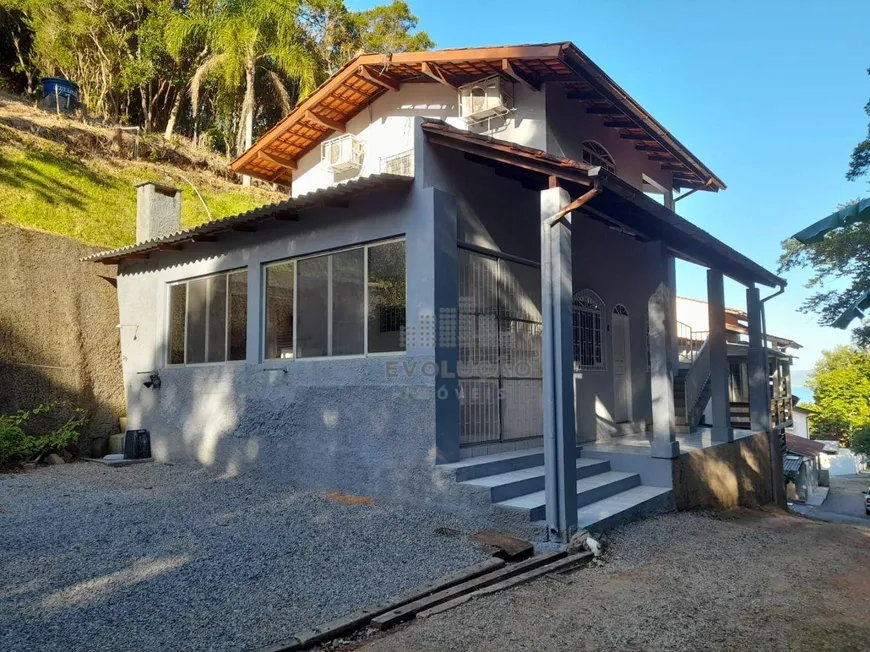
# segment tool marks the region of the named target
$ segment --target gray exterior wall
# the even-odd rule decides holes
[[[187,459],[231,473],[253,470],[303,487],[336,489],[347,492],[431,500],[443,485],[434,468],[439,417],[436,407],[436,379],[420,370],[425,363],[434,363],[436,352],[432,342],[410,342],[406,354],[293,361],[261,361],[263,263],[398,236],[407,237],[407,326],[417,329],[434,314],[436,280],[435,215],[451,215],[437,192],[418,183],[406,193],[373,194],[353,201],[348,209],[324,208],[303,213],[301,221],[265,224],[254,233],[235,233],[225,242],[197,244],[188,251],[159,253],[144,261],[123,262],[118,281],[120,322],[136,326],[122,332],[124,379],[128,396],[128,427],[150,429],[154,456],[159,460]],[[166,366],[168,283],[244,267],[248,269],[248,333],[246,362],[176,366]],[[160,390],[144,388],[142,373],[159,369],[162,383]]]
[[[582,218],[573,224],[573,283],[575,291],[588,288],[598,293],[605,303],[605,370],[575,373],[575,398],[578,440],[588,441],[644,430],[651,419],[651,400],[647,358],[646,312],[648,299],[655,289],[667,277],[667,261],[663,258],[660,243],[641,243],[589,218]],[[492,168],[468,162],[460,152],[427,146],[425,182],[456,196],[458,209],[457,241],[539,262],[540,258],[540,201],[538,192],[525,189],[515,181],[496,175]],[[614,408],[614,385],[610,325],[613,307],[618,303],[624,304],[630,314],[632,423],[614,424],[611,418]]]
[[[459,460],[459,416],[456,378],[431,375],[434,369],[456,370],[456,348],[431,341],[411,341],[406,353],[397,355],[262,362],[263,264],[399,236],[407,238],[407,325],[410,332],[433,326],[440,308],[457,308],[457,242],[464,242],[538,261],[540,194],[494,174],[490,168],[465,161],[460,153],[429,146],[415,123],[415,181],[407,192],[374,194],[353,200],[348,208],[323,208],[304,212],[299,222],[264,223],[254,233],[236,233],[216,243],[199,243],[181,252],[160,252],[147,260],[123,262],[118,279],[120,321],[132,327],[121,331],[129,427],[150,429],[154,456],[160,460],[191,460],[232,474],[252,470],[298,486],[396,498],[405,501],[442,501],[452,490],[435,463]],[[649,385],[646,369],[645,309],[648,297],[666,273],[658,245],[641,243],[585,218],[574,228],[574,286],[592,288],[606,301],[607,325],[614,303],[623,303],[631,314],[633,429],[649,418]],[[167,367],[168,285],[173,282],[241,268],[248,269],[247,361]],[[579,434],[584,439],[610,436],[614,431],[607,421],[613,402],[612,363],[605,370],[576,377]],[[159,370],[163,386],[158,390],[144,388],[145,372]]]

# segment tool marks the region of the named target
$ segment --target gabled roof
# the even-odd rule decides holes
[[[716,191],[727,186],[706,166],[571,42],[547,44],[469,48],[391,54],[362,54],[346,64],[230,165],[233,171],[276,182],[289,182],[299,159],[331,134],[343,131],[347,122],[384,93],[397,90],[405,83],[442,83],[454,88],[491,75],[502,75],[520,84],[538,89],[545,83],[559,84],[569,99],[578,101],[577,110],[602,117],[606,127],[618,130],[621,138],[632,141],[638,149],[672,173],[675,187]]]
[[[282,220],[295,221],[299,219],[299,213],[318,207],[334,205],[370,192],[406,188],[414,181],[412,177],[388,174],[376,174],[339,183],[301,196],[265,206],[234,216],[211,221],[194,228],[180,231],[163,237],[108,251],[93,254],[80,260],[114,264],[124,259],[148,258],[149,254],[160,251],[175,251],[199,242],[212,242],[235,232],[247,232],[256,230],[256,224],[270,220]]]

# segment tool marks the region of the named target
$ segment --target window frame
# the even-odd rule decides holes
[[[572,358],[574,374],[590,371],[607,371],[606,358],[606,339],[605,334],[608,330],[608,322],[607,317],[608,313],[606,304],[601,297],[593,289],[585,288],[575,292],[572,297]],[[599,317],[598,341],[600,352],[600,358],[591,365],[583,365],[582,360],[582,344],[580,340],[581,333],[577,332],[575,337],[575,331],[580,331],[574,327],[580,312],[587,312],[594,316],[597,311]],[[597,310],[582,307],[578,304],[584,299],[591,300],[597,304]],[[592,352],[595,357],[595,341],[593,332]],[[579,352],[579,356],[574,355]]]
[[[235,273],[250,272],[248,266],[244,266],[179,280],[166,282],[164,331],[167,335],[164,348],[164,368],[175,368],[213,366],[231,364],[243,364],[247,362],[247,309],[246,312],[246,355],[245,359],[233,360],[228,359],[230,352],[230,322],[231,316],[230,305],[229,276]],[[207,361],[192,363],[186,361],[187,355],[188,317],[190,294],[189,283],[218,277],[225,276],[225,324],[224,331],[225,357],[223,361],[211,362]],[[171,360],[172,292],[171,288],[185,285],[185,304],[183,349],[185,362],[172,364]],[[206,360],[208,356],[207,344],[209,319],[208,310],[206,310],[205,329],[206,348],[205,353]],[[246,286],[246,302],[248,297],[248,291]]]
[[[377,357],[406,356],[407,346],[401,350],[381,352],[369,352],[369,248],[400,242],[405,243],[405,312],[407,325],[408,287],[407,240],[405,234],[387,238],[286,258],[269,261],[261,264],[261,290],[260,294],[261,318],[259,359],[261,364],[289,364],[300,362],[358,359]],[[299,358],[297,345],[298,339],[298,262],[305,260],[339,254],[357,249],[364,249],[363,280],[363,353],[353,354],[313,356]],[[266,330],[268,316],[267,293],[267,268],[293,261],[293,358],[266,358],[267,341]],[[332,350],[332,303],[333,295],[332,270],[333,260],[329,259],[329,280],[327,294],[327,335],[328,350]]]
[[[588,165],[594,165],[594,163],[582,161],[583,155],[587,153],[592,157],[600,161],[599,165],[612,174],[618,175],[618,167],[613,156],[607,148],[599,142],[590,138],[581,142],[581,162]],[[599,152],[590,146],[598,147],[606,156],[606,158]]]

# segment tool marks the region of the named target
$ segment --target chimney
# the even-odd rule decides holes
[[[136,240],[137,244],[169,235],[180,230],[181,190],[172,186],[150,181],[136,183],[137,193],[137,219]]]

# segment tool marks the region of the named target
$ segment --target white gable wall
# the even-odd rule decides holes
[[[399,92],[386,92],[346,124],[347,133],[355,134],[364,144],[365,157],[362,168],[358,173],[332,174],[321,161],[320,145],[300,159],[298,169],[293,176],[293,195],[298,196],[356,176],[366,176],[380,172],[381,159],[413,149],[413,117],[442,119],[454,126],[465,130],[467,124],[458,117],[458,94],[447,86],[437,83],[404,84]],[[516,111],[506,120],[492,120],[490,134],[497,138],[540,149],[546,149],[545,94],[535,92],[515,84],[514,88]],[[487,125],[470,128],[479,134]],[[342,135],[335,132],[330,138]]]
[[[655,181],[666,188],[672,188],[672,175],[662,170],[659,164],[648,160],[646,153],[635,150],[635,141],[626,140],[619,137],[619,130],[603,127],[604,117],[587,114],[579,101],[567,99],[565,91],[554,85],[545,85],[546,102],[547,124],[546,152],[580,161],[582,157],[581,147],[584,140],[594,140],[606,148],[615,160],[618,176],[638,188],[642,188],[642,174],[646,174]]]

